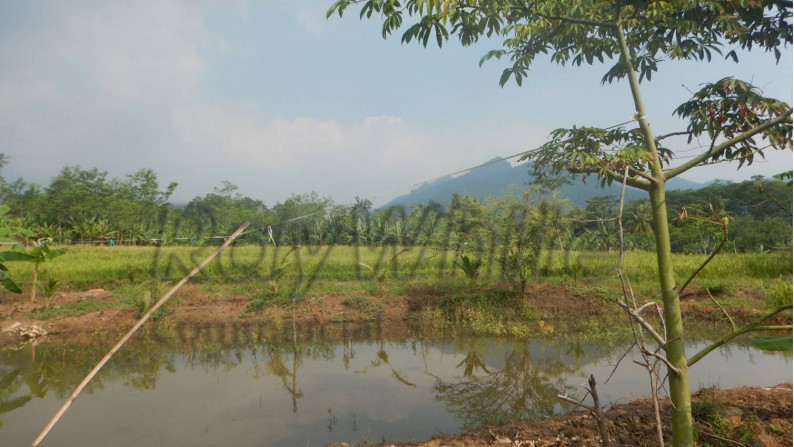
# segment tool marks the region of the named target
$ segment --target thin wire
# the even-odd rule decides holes
[[[532,153],[540,150],[543,146],[539,146],[532,149],[508,156],[497,158],[482,164],[457,171],[436,177],[416,183],[409,185],[409,189],[413,189],[424,184],[429,183],[445,178],[450,177],[484,167],[507,160]]]

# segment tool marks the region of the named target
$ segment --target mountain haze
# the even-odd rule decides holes
[[[446,205],[454,193],[481,199],[491,196],[507,194],[513,187],[519,190],[525,190],[530,180],[528,163],[513,166],[507,161],[501,160],[458,176],[445,178],[424,184],[407,194],[394,199],[383,207],[406,206],[434,201]],[[586,201],[594,197],[612,194],[619,197],[621,186],[618,182],[601,189],[600,182],[595,175],[589,175],[584,183],[581,176],[575,176],[573,183],[560,187],[560,197],[569,198],[573,206],[585,207]],[[668,190],[691,189],[698,189],[706,185],[679,178],[675,178],[667,183]],[[647,198],[647,193],[629,186],[626,191],[626,201]]]

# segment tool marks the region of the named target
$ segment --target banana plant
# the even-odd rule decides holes
[[[8,269],[6,263],[12,261],[30,261],[34,258],[28,254],[17,250],[11,250],[7,251],[0,251],[0,285],[11,292],[21,294],[22,290],[8,273]],[[14,239],[20,236],[25,237],[29,237],[33,235],[30,231],[24,229],[24,228],[7,225],[7,215],[11,208],[6,205],[0,205],[0,241],[6,242],[18,242]],[[15,243],[14,248],[21,247],[21,244]]]
[[[32,261],[33,257],[25,253],[14,251],[4,251],[0,253],[0,285],[7,290],[14,293],[19,294],[23,292],[19,286],[8,273],[8,269],[5,263],[11,261]]]
[[[34,267],[31,291],[31,303],[35,302],[37,287],[38,283],[39,269],[40,264],[49,261],[66,253],[66,249],[63,248],[51,249],[48,244],[49,240],[45,239],[36,242],[34,247],[26,253],[31,257],[30,261],[34,263]]]

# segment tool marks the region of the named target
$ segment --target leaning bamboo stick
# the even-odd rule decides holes
[[[132,336],[175,292],[208,264],[240,235],[251,222],[245,222],[217,249],[209,256],[206,258],[164,295],[160,299],[125,335],[105,356],[90,372],[83,380],[48,424],[31,445],[31,447],[37,447],[66,411],[82,391],[88,383],[109,360]]]

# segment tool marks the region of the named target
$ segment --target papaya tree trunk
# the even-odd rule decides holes
[[[672,406],[672,420],[673,446],[690,446],[694,445],[688,370],[679,296],[676,288],[672,260],[664,186],[663,182],[660,186],[654,186],[650,193],[650,197],[652,206],[658,270],[668,342],[665,348],[666,359],[676,368],[677,372],[668,369],[668,376]]]
[[[653,179],[648,188],[652,210],[659,280],[668,342],[664,349],[666,357],[672,367],[668,367],[668,376],[672,408],[673,447],[688,447],[694,445],[688,370],[679,296],[675,284],[665,192],[666,180],[654,135],[647,119],[633,62],[622,25],[618,23],[616,29],[623,60],[627,67],[627,75],[635,107],[636,119],[643,134],[647,151],[647,158]]]

